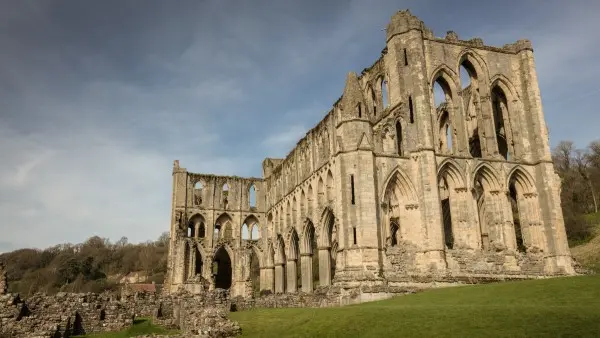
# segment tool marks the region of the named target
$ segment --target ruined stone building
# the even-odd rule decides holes
[[[165,290],[174,292],[183,288],[193,292],[215,288],[230,288],[232,295],[249,296],[260,289],[275,292],[313,292],[314,288],[333,285],[346,290],[436,282],[466,282],[574,274],[561,211],[560,180],[553,167],[531,43],[526,39],[499,47],[486,46],[480,38],[462,40],[452,31],[439,38],[408,10],[395,13],[386,29],[386,44],[379,59],[359,74],[348,73],[343,93],[319,124],[310,130],[284,159],[265,158],[261,178],[229,177],[189,172],[175,161],[173,172],[172,218],[168,273]]]

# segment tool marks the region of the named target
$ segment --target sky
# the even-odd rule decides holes
[[[395,11],[408,8],[441,38],[451,29],[462,39],[481,37],[486,45],[501,46],[525,37],[533,42],[542,98],[552,147],[562,140],[572,140],[579,148],[600,137],[600,115],[595,110],[595,100],[600,94],[598,61],[600,54],[600,1],[441,1],[335,0],[331,1],[129,0],[77,1],[59,0],[0,0],[0,253],[24,247],[43,248],[62,243],[78,243],[96,235],[116,241],[124,235],[132,243],[153,240],[169,229],[173,159],[192,172],[261,177],[261,161],[266,157],[284,157],[310,128],[319,122],[342,93],[347,71],[359,72],[374,63],[385,45],[385,28]]]

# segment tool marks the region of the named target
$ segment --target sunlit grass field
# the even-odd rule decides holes
[[[595,276],[570,277],[455,287],[431,290],[411,295],[401,296],[388,300],[336,308],[306,309],[263,309],[231,313],[231,318],[239,322],[245,337],[600,337],[600,276]]]

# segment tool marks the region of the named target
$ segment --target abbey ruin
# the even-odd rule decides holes
[[[565,233],[560,197],[560,179],[554,171],[531,43],[526,39],[499,47],[485,46],[481,39],[461,40],[452,30],[440,39],[409,11],[396,12],[386,30],[386,45],[379,59],[359,74],[348,73],[343,93],[320,123],[307,133],[284,159],[265,158],[261,178],[242,178],[193,173],[174,162],[170,251],[165,291],[173,293],[183,289],[196,294],[217,288],[229,289],[232,296],[250,297],[260,293],[310,293],[327,286],[350,290],[438,283],[464,283],[575,274]],[[434,95],[434,88],[441,88],[441,95]]]

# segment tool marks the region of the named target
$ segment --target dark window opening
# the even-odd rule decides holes
[[[443,223],[444,233],[444,237],[445,243],[448,249],[453,249],[454,240],[452,230],[452,224],[450,208],[450,202],[449,198],[441,200],[442,208]]]
[[[397,121],[396,124],[396,129],[397,147],[398,155],[401,156],[403,155],[402,146],[402,129],[401,125],[399,121]]]
[[[354,179],[354,175],[350,175],[351,191],[351,204],[354,205],[355,205],[355,192]]]
[[[407,51],[405,47],[404,50],[404,65],[407,66],[408,66],[408,62]]]
[[[357,243],[357,231],[356,227],[353,227],[353,242],[355,246]]]
[[[360,103],[357,105],[358,113],[358,117],[361,118],[362,116],[362,107]]]
[[[398,236],[399,227],[394,221],[391,225],[390,234],[391,246],[395,246],[398,244],[398,240],[397,236]]]
[[[410,95],[409,98],[409,119],[411,124],[414,123],[414,113],[412,97]]]
[[[510,197],[511,207],[513,218],[516,241],[517,249],[520,252],[526,252],[526,248],[524,243],[520,221],[519,209],[517,199],[517,193],[513,182],[510,186],[509,191]]]

